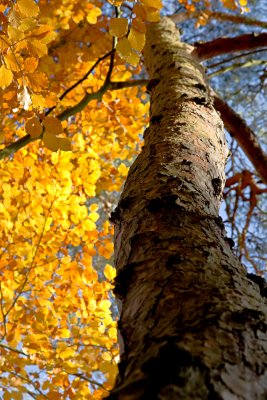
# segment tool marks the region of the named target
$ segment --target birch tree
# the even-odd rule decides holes
[[[267,393],[266,302],[266,289],[248,279],[246,270],[234,255],[219,214],[219,210],[225,179],[224,170],[228,152],[221,117],[214,107],[213,95],[199,61],[219,53],[240,50],[244,39],[247,47],[248,38],[224,39],[205,44],[197,50],[181,42],[174,23],[165,17],[161,22],[150,25],[147,32],[145,51],[145,62],[150,78],[148,88],[151,94],[150,124],[144,133],[145,142],[142,151],[130,169],[119,204],[113,216],[115,224],[115,262],[117,270],[115,293],[121,301],[121,317],[119,322],[122,344],[120,371],[116,386],[108,399],[264,399]]]

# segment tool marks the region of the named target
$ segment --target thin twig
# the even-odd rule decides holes
[[[111,51],[107,53],[103,56],[99,58],[87,72],[86,74],[75,83],[67,89],[64,92],[59,98],[59,100],[62,100],[65,96],[79,85],[85,80],[87,79],[89,75],[90,75],[100,62],[114,53],[114,49],[111,50]],[[54,107],[49,108],[45,114],[46,116],[50,114],[56,107],[57,106],[52,106]]]
[[[1,344],[0,343],[0,347],[1,347],[10,351],[12,351],[24,356],[25,357],[29,358],[30,356],[27,354],[17,349],[15,349],[7,345]]]

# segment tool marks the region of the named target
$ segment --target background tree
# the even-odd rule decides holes
[[[2,64],[0,68],[2,139],[0,154],[1,160],[1,278],[0,287],[1,345],[1,386],[3,399],[42,398],[102,398],[112,386],[117,371],[116,364],[118,352],[116,344],[115,306],[110,297],[110,291],[115,273],[110,260],[113,249],[111,241],[112,228],[107,219],[127,172],[130,160],[137,154],[141,141],[139,135],[147,122],[148,100],[145,86],[148,82],[143,70],[142,51],[145,41],[146,24],[159,20],[160,1],[143,0],[135,3],[116,1],[50,1],[17,0],[1,2],[1,44]],[[187,19],[193,17],[198,25],[212,21],[228,21],[237,30],[240,25],[265,27],[256,19],[249,19],[243,15],[233,1],[221,3],[232,11],[221,13],[220,4],[199,3],[195,4],[182,3],[185,8],[173,17],[188,25]],[[234,128],[242,122],[219,98],[217,107],[226,107],[225,123],[247,153],[261,179],[265,179],[265,156],[259,147],[263,138],[255,137],[246,129],[246,139]],[[257,223],[264,218],[258,210],[260,193],[264,191],[264,187],[250,178],[243,179],[242,169],[229,171],[232,182],[238,187],[228,192],[248,204],[249,222]],[[262,48],[266,45],[266,35],[260,34],[249,42],[237,40],[243,45],[239,50]],[[242,189],[250,189],[258,201],[249,216],[250,206],[256,201],[247,201]],[[231,220],[239,227],[236,208],[229,203]],[[163,14],[174,13],[179,4],[168,2]],[[239,240],[244,247],[246,242],[240,233]],[[256,147],[257,159],[250,153]],[[264,67],[263,61],[253,67]],[[264,263],[258,269],[264,273]],[[261,259],[266,256],[261,248]]]

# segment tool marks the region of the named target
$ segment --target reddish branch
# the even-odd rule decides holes
[[[200,61],[206,60],[214,57],[235,52],[254,49],[267,47],[267,33],[256,34],[255,32],[250,34],[246,34],[232,38],[220,38],[213,40],[209,42],[198,44],[193,52],[193,53],[198,59]]]
[[[267,22],[249,18],[243,15],[226,14],[221,12],[196,11],[192,13],[185,12],[169,16],[172,21],[176,23],[180,23],[185,21],[189,19],[196,19],[202,17],[208,20],[215,19],[221,21],[232,22],[236,24],[241,24],[249,26],[256,26],[264,28],[267,28]]]
[[[217,94],[213,93],[214,97],[214,105],[217,110],[221,113],[221,117],[227,130],[231,135],[237,142],[252,163],[264,182],[267,184],[267,154],[263,150],[260,145],[253,131],[249,128],[245,122],[229,105],[220,98]]]

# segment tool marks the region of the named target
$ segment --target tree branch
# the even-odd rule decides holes
[[[243,24],[249,26],[256,26],[264,28],[267,28],[267,22],[254,19],[252,19],[243,15],[238,15],[228,14],[221,12],[196,11],[192,13],[185,12],[177,14],[174,14],[168,17],[175,23],[180,23],[185,21],[189,19],[194,19],[198,18],[202,16],[207,19],[209,20],[211,19],[215,19],[220,21],[233,22],[236,24]]]
[[[74,89],[86,79],[88,78],[88,77],[93,71],[101,61],[110,56],[111,56],[112,61],[114,58],[114,52],[115,52],[114,48],[109,52],[107,53],[103,56],[97,59],[97,60],[93,65],[87,72],[84,76],[63,92],[61,96],[60,95],[59,100],[62,100],[68,93]],[[57,106],[52,106],[45,114],[46,116],[50,114],[56,107]]]
[[[267,184],[267,154],[263,150],[258,142],[257,138],[253,131],[249,128],[243,119],[223,100],[213,91],[214,103],[215,108],[221,113],[221,117],[224,123],[225,127],[230,134],[237,142],[249,159],[261,177],[263,181]]]
[[[197,57],[199,61],[207,60],[220,55],[227,54],[240,51],[256,49],[257,48],[263,48],[267,47],[267,33],[256,34],[255,32],[250,34],[246,34],[232,38],[222,38],[216,39],[206,43],[198,44],[193,52],[193,54]]]
[[[130,87],[137,86],[142,86],[147,84],[149,80],[143,79],[138,80],[133,80],[122,82],[110,82],[103,85],[97,92],[91,93],[87,93],[79,103],[74,106],[70,108],[65,110],[56,117],[62,121],[75,114],[83,110],[90,101],[96,99],[101,100],[104,93],[108,90],[117,90]],[[7,146],[4,149],[0,150],[0,160],[10,156],[28,144],[36,140],[42,139],[42,136],[37,138],[33,138],[28,134]]]
[[[228,14],[221,12],[214,12],[209,15],[209,19],[215,19],[221,21],[227,21],[232,22],[236,24],[243,24],[249,26],[256,26],[264,28],[267,28],[267,23],[266,21],[262,21],[250,18],[243,15],[238,15]]]
[[[256,66],[263,65],[267,65],[267,60],[248,60],[248,61],[241,63],[236,63],[232,64],[213,72],[209,74],[208,75],[209,78],[211,78],[227,72],[231,71],[235,69],[244,68],[250,68]]]
[[[265,52],[267,50],[265,49],[257,49],[259,50],[244,52],[244,53],[229,57],[229,58],[221,60],[218,62],[212,63],[214,64],[209,64],[208,68],[214,68],[216,67],[237,59],[246,57],[246,56],[250,55],[254,55],[261,52]]]

